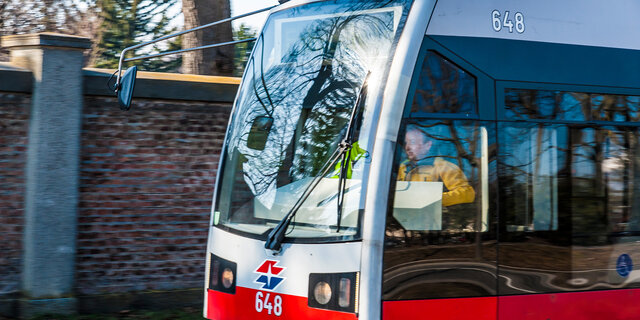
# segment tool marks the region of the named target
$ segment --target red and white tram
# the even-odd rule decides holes
[[[463,0],[305,1],[293,0],[272,8],[245,70],[228,127],[214,196],[207,252],[204,317],[214,319],[640,319],[640,261],[640,1]]]

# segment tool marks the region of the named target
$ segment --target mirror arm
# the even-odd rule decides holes
[[[119,62],[115,87],[115,93],[117,94],[119,91],[121,85],[120,80],[121,82],[121,77],[122,67],[124,60],[125,54],[133,47],[128,47],[130,48],[125,48],[121,53],[120,57],[119,58]]]
[[[245,17],[273,9],[279,5],[275,5],[254,11],[236,16],[220,20],[190,29],[171,34],[136,45],[126,48],[120,53],[119,64],[117,72],[116,89],[115,88],[116,94],[120,87],[121,75],[123,62],[131,61],[166,55],[202,49],[251,41],[255,40],[256,38],[209,45],[193,48],[186,49],[151,55],[126,59],[124,58],[126,53],[131,50],[136,49],[165,40],[179,36],[187,33],[196,31],[223,23],[228,22]]]

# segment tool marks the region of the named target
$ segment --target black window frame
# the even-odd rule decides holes
[[[429,36],[425,36],[423,40],[415,66],[412,72],[412,76],[407,97],[403,111],[403,119],[452,119],[495,120],[495,107],[494,80],[485,73],[470,64],[434,40]],[[475,78],[476,108],[475,112],[469,113],[441,113],[411,112],[411,109],[419,81],[420,75],[426,56],[429,51],[433,52]]]

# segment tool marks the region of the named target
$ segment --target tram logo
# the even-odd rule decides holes
[[[262,285],[261,289],[273,291],[277,286],[283,282],[286,278],[279,276],[286,268],[281,266],[276,266],[279,261],[273,260],[265,260],[254,272],[260,275],[254,282]]]

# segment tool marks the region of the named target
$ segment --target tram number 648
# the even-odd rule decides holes
[[[510,12],[505,10],[503,14],[497,10],[492,10],[492,26],[494,31],[499,32],[504,29],[509,31],[508,32],[513,34],[514,28],[517,33],[523,34],[525,30],[525,25],[524,16],[521,12],[517,12],[513,17],[514,21],[510,16]]]
[[[273,313],[274,315],[279,316],[282,314],[282,298],[278,295],[274,295],[273,301],[270,300],[271,293],[264,293],[261,291],[256,292],[255,304],[255,308],[258,313],[262,313],[265,309],[269,315]]]

